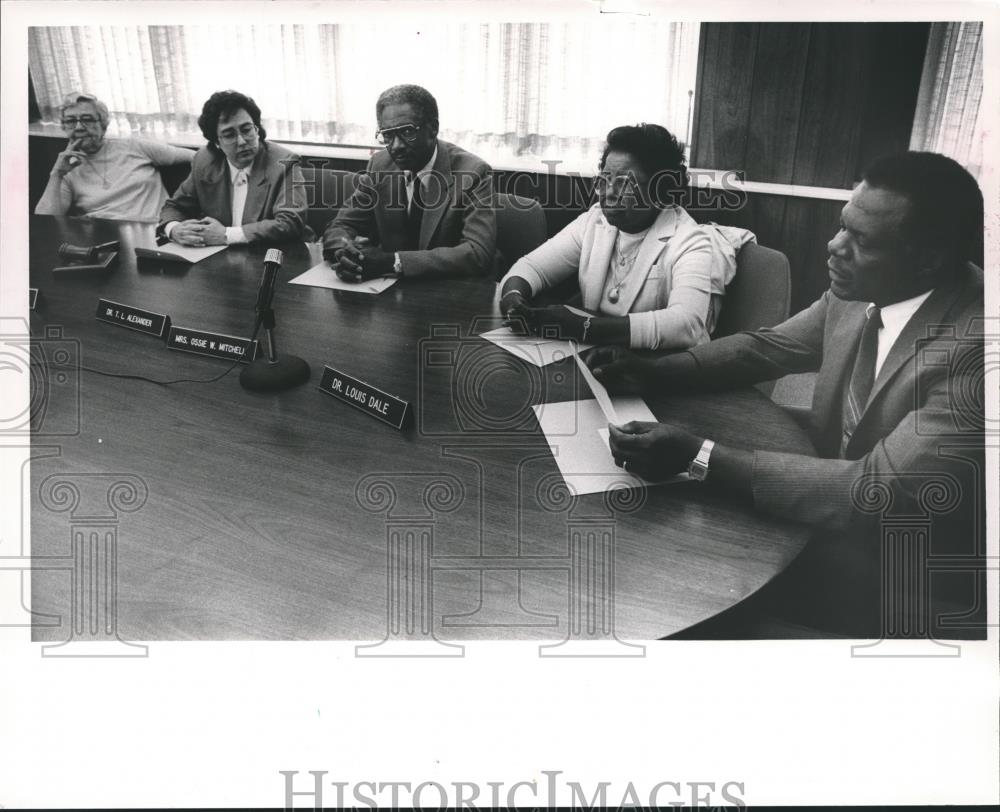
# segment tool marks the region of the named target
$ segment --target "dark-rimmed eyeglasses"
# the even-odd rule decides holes
[[[377,130],[375,134],[375,138],[378,143],[382,145],[389,145],[397,135],[406,143],[413,143],[418,136],[419,132],[423,125],[405,125],[399,127]]]
[[[78,123],[87,126],[91,126],[99,122],[100,118],[90,115],[82,115],[78,117],[65,117],[61,119],[61,126],[65,129],[72,129],[76,127]]]

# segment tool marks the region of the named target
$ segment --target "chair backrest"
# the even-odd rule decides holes
[[[497,232],[497,279],[501,278],[514,262],[540,245],[547,239],[547,229],[545,215],[540,203],[536,200],[506,193],[495,193],[496,228]]]
[[[788,318],[790,305],[790,267],[787,257],[779,251],[752,243],[746,243],[737,255],[737,268],[734,278],[727,287],[714,337],[720,337],[738,332],[773,326]]]
[[[172,196],[176,191],[182,182],[187,178],[190,173],[190,164],[184,163],[161,166],[158,166],[157,169],[168,195]],[[192,157],[195,153],[194,150],[191,150]]]
[[[301,169],[305,181],[307,201],[307,223],[313,231],[317,238],[321,238],[326,228],[353,193],[356,185],[356,173],[346,170],[333,169],[303,165]]]

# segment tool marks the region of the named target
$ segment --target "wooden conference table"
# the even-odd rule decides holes
[[[151,239],[151,226],[35,216],[31,224],[31,282],[43,295],[29,322],[45,361],[32,370],[37,424],[31,470],[34,640],[60,641],[109,636],[123,640],[339,639],[395,642],[503,638],[602,643],[667,636],[726,609],[755,591],[787,566],[807,541],[806,528],[758,516],[691,483],[571,496],[532,413],[531,404],[591,398],[571,360],[536,369],[475,335],[497,326],[494,281],[482,278],[402,282],[378,296],[285,284],[310,266],[305,245],[286,245],[275,301],[279,350],[304,357],[313,369],[309,384],[278,394],[249,393],[238,384],[238,368],[216,382],[164,385],[100,375],[87,369],[168,379],[213,379],[231,363],[167,349],[163,340],[95,320],[99,297],[169,315],[174,324],[238,336],[250,335],[264,249],[234,247],[190,267],[135,258],[133,246]],[[749,389],[726,394],[649,400],[653,413],[726,442],[752,441],[762,448],[812,453],[798,426],[759,392]],[[403,397],[414,405],[414,423],[400,432],[318,390],[324,364]],[[53,275],[60,242],[86,245],[121,239],[119,262],[104,272]]]

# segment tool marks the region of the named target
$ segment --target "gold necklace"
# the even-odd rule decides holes
[[[635,245],[626,252],[621,249],[621,232],[619,232],[615,242],[616,261],[612,271],[614,285],[608,292],[608,301],[615,305],[619,300],[621,291],[643,242],[642,238],[636,241]]]

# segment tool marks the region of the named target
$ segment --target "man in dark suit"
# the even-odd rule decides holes
[[[359,176],[356,191],[324,233],[324,255],[344,281],[352,282],[392,275],[409,278],[434,275],[491,273],[496,239],[491,170],[485,162],[463,149],[437,138],[439,126],[437,102],[427,90],[415,85],[398,85],[383,92],[375,105],[379,129],[375,138],[387,148],[372,157],[365,172]]]
[[[205,104],[197,123],[209,144],[195,154],[190,175],[162,208],[159,230],[174,242],[191,246],[232,244],[252,242],[277,242],[313,238],[305,220],[307,204],[303,177],[298,165],[298,156],[279,146],[267,143],[259,108],[253,99],[235,91],[222,91],[212,95]]]
[[[757,607],[826,631],[854,636],[978,636],[967,618],[976,608],[985,540],[982,508],[984,489],[983,434],[983,272],[970,264],[983,233],[983,197],[973,177],[955,162],[938,154],[909,152],[875,161],[843,209],[840,229],[828,244],[830,289],[810,307],[776,327],[726,337],[683,353],[652,359],[601,349],[589,359],[596,375],[613,388],[668,389],[733,387],[804,371],[818,371],[808,427],[819,456],[793,455],[720,445],[666,423],[632,423],[610,429],[610,447],[620,465],[651,477],[687,471],[710,488],[773,515],[816,525],[821,531],[791,568],[756,598]]]

